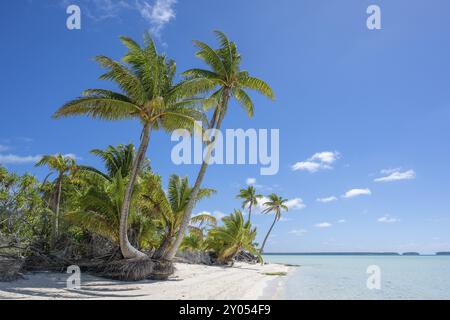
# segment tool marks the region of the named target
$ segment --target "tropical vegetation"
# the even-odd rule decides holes
[[[151,133],[160,129],[168,133],[178,129],[187,129],[189,133],[201,122],[203,130],[221,128],[231,100],[235,99],[244,109],[249,117],[253,116],[255,108],[248,90],[253,90],[273,100],[275,95],[269,85],[241,69],[241,57],[234,42],[230,41],[224,33],[215,31],[220,47],[215,49],[200,41],[193,42],[199,49],[196,55],[207,65],[207,69],[196,68],[187,70],[177,77],[175,62],[157,51],[155,44],[149,35],[145,34],[143,47],[129,37],[119,38],[128,51],[120,61],[104,56],[97,56],[96,61],[106,70],[99,79],[113,81],[118,90],[100,89],[86,89],[81,96],[66,103],[55,112],[54,117],[84,116],[107,121],[138,120],[141,130],[137,151],[132,144],[112,146],[90,151],[104,163],[102,168],[84,165],[73,156],[59,154],[42,156],[36,167],[45,167],[49,173],[42,181],[29,174],[17,175],[0,166],[0,255],[11,253],[11,248],[17,248],[21,256],[33,262],[51,261],[63,265],[76,262],[81,265],[86,261],[91,268],[93,259],[109,274],[127,271],[120,279],[136,279],[148,276],[148,271],[160,272],[161,266],[171,264],[178,251],[206,251],[217,263],[230,264],[243,252],[262,261],[261,254],[271,231],[286,207],[286,200],[274,194],[269,196],[269,201],[261,203],[263,198],[253,186],[240,190],[237,196],[242,202],[242,209],[248,213],[237,210],[219,220],[214,215],[206,213],[191,215],[198,202],[217,193],[214,189],[202,187],[215,137],[206,142],[207,153],[194,184],[190,186],[188,178],[173,174],[168,177],[167,190],[163,186],[163,178],[155,172],[147,155]],[[274,220],[260,249],[256,242],[257,228],[252,225],[251,215],[257,205],[266,206],[262,213],[274,213]],[[139,274],[129,275],[128,271],[134,267],[139,268]],[[157,264],[148,269],[145,260]],[[110,266],[118,264],[117,269],[112,271]],[[108,252],[99,256],[98,251]]]

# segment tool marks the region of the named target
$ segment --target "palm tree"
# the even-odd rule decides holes
[[[271,88],[262,80],[250,76],[248,72],[240,70],[241,57],[234,42],[230,42],[226,35],[219,31],[214,31],[220,44],[220,48],[215,50],[203,42],[197,41],[193,41],[199,49],[196,56],[201,59],[209,66],[210,70],[198,69],[191,69],[183,73],[187,78],[187,84],[191,81],[198,81],[205,84],[205,89],[215,90],[203,106],[207,109],[213,107],[214,109],[212,118],[209,124],[209,128],[220,129],[228,108],[228,104],[231,98],[236,99],[239,104],[245,109],[249,117],[252,117],[254,113],[254,105],[250,97],[246,91],[247,89],[254,90],[266,96],[271,99],[274,99],[274,94]],[[207,157],[202,164],[192,191],[193,196],[187,204],[180,230],[174,245],[166,257],[169,260],[173,259],[183,239],[184,234],[189,224],[190,219],[195,203],[195,198],[200,189],[208,164],[209,159],[214,145],[215,137],[212,137],[207,149]]]
[[[96,234],[108,239],[119,246],[120,240],[119,226],[120,224],[120,215],[126,187],[126,180],[122,176],[119,169],[114,176],[103,180],[103,182],[92,186],[79,198],[77,210],[69,212],[65,215],[66,219],[73,224],[92,233]],[[144,215],[139,209],[139,201],[140,193],[135,191],[132,198],[132,202],[138,205],[133,205],[130,212],[129,225],[135,236],[136,244],[139,247],[148,246],[149,243],[153,242],[156,226],[151,216]]]
[[[200,82],[174,85],[173,81],[176,71],[175,62],[158,53],[150,36],[145,34],[143,48],[130,38],[124,37],[119,38],[128,49],[128,53],[124,56],[123,60],[127,65],[123,64],[105,56],[97,56],[96,61],[108,71],[99,78],[103,80],[111,80],[117,83],[122,93],[101,89],[90,89],[85,91],[83,96],[67,103],[54,114],[55,118],[78,115],[84,115],[105,120],[115,120],[135,119],[139,120],[143,127],[138,151],[133,163],[124,197],[120,222],[120,248],[125,259],[148,257],[132,246],[128,239],[127,230],[131,199],[137,176],[141,168],[149,144],[150,132],[154,130],[163,129],[170,132],[176,129],[185,129],[192,130],[195,120],[202,120],[204,115],[192,106],[198,103],[198,99],[187,99],[195,95],[201,88]]]
[[[68,156],[64,156],[60,154],[55,155],[45,155],[36,163],[36,167],[46,166],[52,171],[57,173],[57,177],[55,181],[55,189],[53,195],[53,208],[55,215],[54,234],[56,239],[59,234],[59,222],[60,208],[62,192],[62,188],[63,180],[66,174],[75,170],[76,166],[75,161],[72,157]]]
[[[146,190],[143,196],[144,207],[151,212],[155,212],[161,216],[160,222],[164,231],[160,245],[153,255],[154,260],[163,258],[172,245],[175,237],[179,232],[181,222],[185,208],[192,194],[192,188],[189,186],[187,177],[182,178],[176,175],[170,175],[167,194],[162,188],[161,183],[161,178],[156,175],[151,175],[145,185]],[[205,214],[194,216],[190,221],[192,224],[205,223],[216,224],[216,220],[213,216]],[[201,189],[196,198],[196,202],[215,193],[215,190],[209,189]],[[195,229],[195,226],[191,226],[191,229]]]
[[[271,194],[270,196],[269,194],[269,201],[265,202],[264,205],[267,208],[262,212],[266,214],[267,214],[274,211],[275,215],[274,220],[268,232],[265,237],[261,247],[260,252],[262,255],[267,240],[276,222],[280,220],[281,216],[281,211],[283,210],[288,211],[288,207],[284,204],[289,200],[281,197],[275,194]]]
[[[216,252],[218,261],[222,263],[226,263],[233,260],[237,254],[243,250],[245,250],[253,254],[260,256],[258,250],[254,247],[254,242],[256,235],[256,228],[253,228],[249,222],[245,222],[241,210],[235,210],[233,214],[222,219],[224,225],[211,230],[209,234],[209,246]]]
[[[120,172],[122,177],[124,178],[128,177],[131,171],[134,158],[135,154],[133,144],[123,145],[121,144],[116,147],[109,145],[105,150],[97,149],[91,150],[90,153],[99,157],[103,162],[106,169],[106,173],[100,171],[93,167],[80,165],[77,166],[78,172],[88,172],[102,177],[110,181],[116,176],[117,172],[121,171]]]
[[[258,199],[261,199],[263,196],[259,194],[256,194],[256,189],[252,186],[250,186],[246,189],[241,189],[239,194],[236,197],[243,200],[242,204],[242,208],[244,209],[248,207],[249,211],[248,222],[251,222],[251,219],[252,207],[258,204]]]

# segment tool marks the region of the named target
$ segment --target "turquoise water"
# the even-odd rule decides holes
[[[282,298],[287,299],[450,299],[450,256],[318,256],[296,255],[269,255],[264,257],[267,262],[293,264],[301,265],[286,280],[286,285]],[[372,265],[379,266],[380,276],[380,289],[369,290],[366,283],[371,274],[366,273],[367,268]]]

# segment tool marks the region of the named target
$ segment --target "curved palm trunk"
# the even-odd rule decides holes
[[[193,188],[188,202],[185,209],[182,221],[181,223],[176,237],[174,243],[170,249],[165,256],[164,259],[171,261],[175,256],[182,242],[189,224],[194,206],[204,177],[205,175],[211,153],[216,140],[214,135],[212,142],[208,146],[207,159],[203,161],[200,170]],[[217,121],[215,129],[219,131],[224,117],[226,108],[228,104],[229,98],[228,92],[224,90],[224,95],[221,106],[221,111],[222,113]]]
[[[267,240],[277,220],[277,216],[275,214],[275,218],[269,230],[264,239],[263,243],[261,247],[260,252],[262,254]]]
[[[150,125],[145,125],[143,130],[143,134],[137,155],[133,163],[132,170],[130,174],[130,178],[126,188],[124,199],[121,211],[120,222],[119,238],[120,242],[120,247],[122,254],[125,259],[140,258],[145,258],[148,256],[141,252],[132,246],[129,241],[128,236],[128,218],[131,202],[132,195],[137,176],[140,169],[146,153],[148,147],[150,134]]]

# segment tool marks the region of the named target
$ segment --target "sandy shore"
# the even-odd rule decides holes
[[[69,275],[62,273],[40,273],[26,274],[24,279],[7,283],[0,282],[0,299],[154,299],[158,300],[173,299],[257,299],[261,298],[270,299],[278,298],[282,289],[286,276],[265,275],[265,273],[276,272],[289,272],[293,268],[279,264],[255,265],[236,263],[234,267],[225,267],[181,264],[177,262],[175,274],[166,281],[155,281],[149,280],[137,282],[120,282],[97,277],[87,274],[81,274],[81,290],[70,290],[66,288],[66,281]]]

